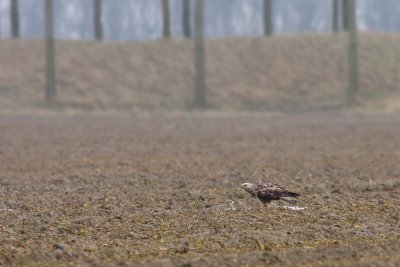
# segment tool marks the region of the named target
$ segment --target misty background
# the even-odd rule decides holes
[[[147,0],[0,0],[0,110],[7,112],[54,111],[127,111],[131,112],[186,111],[197,108],[225,111],[285,111],[335,109],[354,107],[366,109],[400,111],[400,34],[400,2],[391,0]]]
[[[162,16],[161,1],[147,0],[103,0],[103,10],[104,40],[136,40],[145,41],[160,38],[162,34]],[[242,36],[261,36],[263,31],[262,16],[263,0],[205,0],[204,18],[205,22],[204,31],[205,36],[215,38]],[[332,0],[274,0],[273,5],[273,16],[274,34],[307,33],[327,33],[332,31]],[[93,8],[92,0],[54,0],[54,34],[57,39],[77,39],[90,40],[94,38],[93,27]],[[357,22],[359,31],[400,32],[400,2],[396,0],[357,0]],[[21,38],[44,38],[44,0],[19,0]],[[182,23],[182,0],[170,0],[171,24],[171,34],[175,37],[183,36]],[[1,16],[1,36],[5,38],[10,37],[10,0],[0,0]],[[194,9],[194,1],[191,1],[192,9]]]

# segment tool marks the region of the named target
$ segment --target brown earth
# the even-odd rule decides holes
[[[106,43],[61,41],[57,42],[57,76],[58,94],[56,102],[49,106],[44,103],[44,51],[42,42],[33,40],[0,40],[0,112],[42,112],[50,109],[63,112],[96,111],[141,113],[151,111],[180,111],[189,109],[192,103],[194,72],[192,42],[185,40],[161,40],[144,43]],[[345,92],[347,85],[347,39],[345,34],[325,35],[278,36],[271,38],[248,39],[244,38],[208,40],[206,44],[207,60],[208,96],[211,109],[221,111],[243,110],[270,111],[282,110],[286,111],[342,108],[345,102]],[[364,33],[360,35],[360,50],[359,66],[360,72],[360,94],[357,100],[359,107],[383,111],[400,111],[400,36],[388,34]]]
[[[400,266],[400,217],[400,119],[393,116],[364,116],[338,113],[289,116],[159,116],[141,117],[91,116],[77,117],[55,116],[26,116],[0,115],[0,264],[34,266],[102,266],[106,265],[137,266],[244,266],[284,265],[299,266]],[[266,209],[239,188],[242,182],[276,182],[301,194],[299,205],[306,207],[305,211],[282,210],[280,202]]]

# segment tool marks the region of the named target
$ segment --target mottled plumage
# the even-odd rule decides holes
[[[292,192],[288,191],[285,187],[280,186],[277,184],[268,183],[264,184],[259,184],[243,183],[241,187],[246,191],[252,195],[253,197],[257,197],[262,203],[267,204],[271,201],[274,200],[281,200],[279,199],[286,200],[283,198],[290,197],[295,198],[299,197],[299,194]]]

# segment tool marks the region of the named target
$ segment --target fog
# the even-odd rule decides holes
[[[371,266],[399,266],[400,236],[400,0],[9,0],[0,1],[0,266]]]
[[[161,1],[155,0],[103,0],[104,15],[103,20],[106,40],[152,40],[160,38],[162,25]],[[260,36],[262,32],[262,0],[206,0],[205,9],[205,36],[213,38],[243,36]],[[332,2],[327,0],[274,0],[273,5],[273,16],[274,30],[275,34],[296,33],[325,33],[330,32],[332,25]],[[88,40],[93,38],[92,0],[54,0],[55,32],[56,37],[62,39],[81,39]],[[357,19],[360,31],[400,32],[399,3],[395,0],[358,0]],[[43,27],[44,15],[43,0],[19,0],[22,38],[42,38],[44,33]],[[182,37],[182,0],[170,0],[172,36]],[[1,0],[1,32],[4,37],[10,37],[10,5],[8,0]],[[195,1],[191,1],[193,10]]]
[[[341,109],[347,107],[388,111],[398,110],[398,96],[400,84],[398,42],[400,4],[393,0],[358,0],[351,9],[347,1],[293,0],[235,0],[201,1],[204,6],[196,8],[197,1],[189,0],[118,0],[55,0],[51,1],[35,0],[0,0],[1,23],[0,63],[1,105],[3,110],[39,109],[68,111],[162,112],[185,112],[197,107],[195,103],[201,101],[203,108],[220,112],[235,111],[287,112]]]

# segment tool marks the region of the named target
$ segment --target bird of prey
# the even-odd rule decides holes
[[[287,199],[285,198],[298,198],[300,195],[296,193],[288,191],[285,187],[280,186],[277,184],[273,184],[271,183],[261,184],[243,183],[241,187],[246,191],[252,195],[252,197],[256,197],[266,206],[273,200],[280,200],[280,199],[291,202]]]

